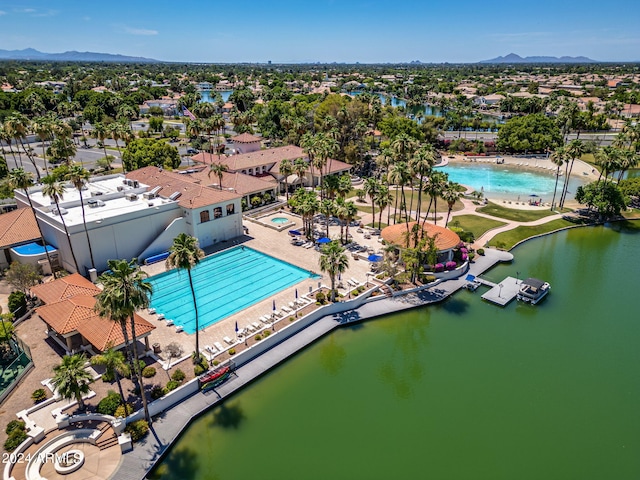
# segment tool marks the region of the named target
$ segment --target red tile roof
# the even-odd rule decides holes
[[[263,138],[255,136],[248,133],[243,133],[241,134],[230,138],[235,143],[250,143],[261,142]]]
[[[41,319],[60,334],[65,335],[77,330],[78,326],[87,319],[97,316],[93,308],[96,302],[95,298],[91,296],[81,295],[76,296],[57,302],[45,305],[38,308],[36,310]]]
[[[124,344],[124,338],[120,324],[109,319],[95,315],[89,320],[81,323],[78,327],[78,332],[98,350],[102,352],[111,347],[116,349],[120,346]],[[146,337],[155,327],[137,314],[134,314],[135,327],[137,340]],[[130,322],[126,322],[126,327],[130,341],[132,337],[132,334]]]
[[[164,197],[168,197],[175,192],[180,192],[181,196],[177,200],[180,206],[191,209],[204,207],[210,205],[217,204],[233,200],[241,197],[237,193],[201,185],[184,175],[173,172],[169,172],[154,166],[150,166],[127,173],[126,177],[150,186],[150,188],[161,187],[159,194]]]
[[[275,179],[270,175],[260,177],[234,172],[224,172],[222,180],[223,189],[234,189],[232,190],[241,196],[273,189],[275,186]],[[194,182],[209,186],[217,189],[219,180],[218,176],[212,172],[209,176],[209,167],[197,168],[195,172],[187,174],[181,174],[173,173],[176,175],[182,175],[193,180]]]
[[[0,248],[4,248],[40,239],[40,234],[31,208],[21,208],[10,212],[0,215]]]
[[[239,171],[264,165],[271,165],[279,162],[284,159],[294,160],[298,158],[308,158],[303,149],[296,146],[290,145],[288,146],[278,147],[259,151],[225,157],[221,157],[218,161],[218,156],[203,152],[191,157],[194,161],[207,164],[216,163],[224,163],[230,171]]]
[[[429,223],[425,223],[423,227],[423,232],[430,237],[436,236],[436,245],[439,251],[450,250],[460,243],[460,238],[456,233],[448,229]],[[402,248],[406,246],[406,241],[405,237],[407,230],[406,224],[402,223],[385,227],[381,232],[381,237],[386,241]],[[417,222],[409,222],[408,226],[409,232]],[[414,247],[413,234],[410,237],[410,245]]]
[[[58,302],[78,295],[93,296],[101,292],[99,288],[78,273],[76,273],[57,279],[53,281],[38,285],[31,288],[31,293],[47,304]]]

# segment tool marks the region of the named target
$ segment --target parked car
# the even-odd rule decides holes
[[[187,148],[187,151],[186,149],[187,154],[195,154],[199,153],[198,150],[197,150],[193,148]]]

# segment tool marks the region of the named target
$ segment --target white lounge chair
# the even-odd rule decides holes
[[[256,329],[252,326],[254,325],[248,324],[246,327],[246,329],[250,332],[254,332],[255,330]]]
[[[177,326],[176,327],[176,332],[179,333],[184,331],[184,327],[180,325],[179,325]]]
[[[286,313],[290,313],[291,311],[291,309],[285,306],[281,307],[281,310]]]
[[[150,308],[149,307],[148,312],[150,315],[154,315],[156,313],[156,309],[154,308]]]
[[[223,339],[227,344],[232,345],[234,343],[232,339],[227,336],[223,337]]]
[[[295,303],[294,302],[290,302],[289,305],[289,307],[293,310],[297,308]]]
[[[168,326],[172,326],[174,325],[174,321],[170,319],[166,321],[166,325]]]
[[[159,320],[163,320],[165,317],[166,316],[162,313],[161,313],[157,315],[157,319]]]
[[[215,347],[221,352],[225,350],[223,346],[218,342],[214,342]]]
[[[258,330],[262,328],[262,326],[257,322],[253,322],[252,325],[256,330]]]
[[[212,354],[213,354],[217,353],[217,349],[209,345],[205,345],[204,349]]]

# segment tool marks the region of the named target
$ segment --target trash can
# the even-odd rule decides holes
[[[162,353],[161,352],[161,347],[159,343],[155,343],[152,345],[154,354]]]

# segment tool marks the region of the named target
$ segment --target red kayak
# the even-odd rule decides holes
[[[216,371],[209,373],[205,375],[199,379],[201,384],[205,384],[208,383],[213,382],[226,374],[230,372],[230,366],[226,366]]]

